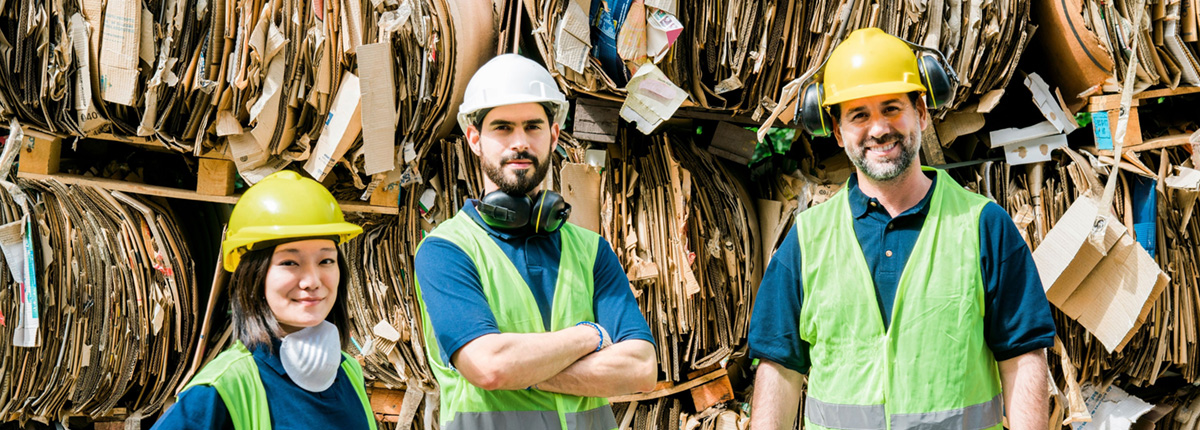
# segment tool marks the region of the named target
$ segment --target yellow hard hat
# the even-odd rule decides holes
[[[824,98],[822,106],[830,106],[850,100],[880,95],[904,93],[927,90],[922,83],[917,60],[912,47],[902,40],[876,28],[862,28],[854,31],[834,49],[826,63],[823,74]]]
[[[284,170],[270,175],[255,184],[242,195],[235,206],[229,220],[226,238],[222,244],[223,263],[225,270],[232,272],[236,269],[241,256],[258,245],[277,244],[288,239],[336,237],[339,245],[362,233],[362,227],[345,222],[342,210],[330,192],[319,183],[296,172]]]

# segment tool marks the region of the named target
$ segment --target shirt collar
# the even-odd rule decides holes
[[[286,375],[279,353],[281,346],[281,340],[272,336],[271,341],[271,348],[267,348],[262,345],[257,346],[252,349],[252,353],[260,362],[264,363],[277,374],[281,376]]]
[[[490,226],[482,217],[477,208],[478,199],[470,199],[464,205],[462,209],[475,223],[490,235],[505,241],[509,241],[518,238],[523,238],[533,236],[532,228],[501,229]]]
[[[864,217],[870,209],[887,212],[879,203],[878,199],[865,195],[858,186],[858,173],[850,174],[847,184],[849,194],[848,199],[852,215],[857,219]],[[928,213],[929,205],[933,192],[937,185],[937,181],[938,177],[936,173],[922,170],[922,173],[929,177],[932,182],[925,196],[913,207],[896,216],[895,218],[913,214],[924,214]]]

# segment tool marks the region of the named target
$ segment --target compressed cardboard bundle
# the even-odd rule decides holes
[[[646,138],[626,128],[609,150],[601,190],[601,234],[612,243],[631,280],[635,294],[656,340],[658,362],[667,381],[682,382],[688,373],[720,363],[745,341],[754,288],[758,284],[763,269],[756,213],[739,181],[712,155],[700,149],[685,135],[662,134]]]
[[[60,135],[147,136],[170,148],[199,155],[215,150],[231,156],[243,178],[250,184],[293,162],[320,181],[337,162],[366,177],[395,170],[397,153],[416,142],[435,141],[452,130],[467,79],[494,51],[495,25],[490,1],[406,0],[292,1],[215,0],[206,2],[113,0],[84,2],[13,0],[0,13],[0,116],[14,117],[27,127]]]
[[[7,286],[0,303],[3,313],[19,320],[0,327],[0,336],[13,340],[0,349],[0,370],[4,375],[0,388],[0,416],[23,421],[31,419],[45,423],[69,415],[84,415],[95,418],[110,414],[115,407],[124,407],[134,422],[159,410],[183,381],[198,325],[195,280],[191,257],[170,211],[154,201],[91,187],[66,185],[53,181],[22,181],[19,188],[6,183],[0,198],[5,225],[0,228],[7,266],[2,270]]]
[[[670,97],[676,90],[686,94],[688,103],[707,109],[753,115],[755,119],[774,108],[787,83],[822,63],[832,48],[854,29],[873,25],[912,42],[936,48],[945,54],[963,83],[951,109],[974,96],[1005,87],[1034,29],[1029,23],[1029,1],[972,2],[936,1],[925,3],[894,1],[873,2],[776,0],[763,2],[710,0],[690,2],[671,0],[521,0],[535,30],[534,39],[548,67],[569,94],[579,93],[614,99],[626,99],[628,108],[639,109],[628,100],[638,99],[640,103]],[[648,64],[656,64],[673,90],[664,96],[665,85],[635,85],[634,78]],[[790,104],[793,98],[785,96],[781,103]],[[669,117],[674,108],[658,113]],[[648,108],[637,113],[645,117]]]

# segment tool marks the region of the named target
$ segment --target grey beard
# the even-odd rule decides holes
[[[915,159],[920,135],[912,134],[897,142],[901,150],[899,157],[892,161],[881,163],[868,163],[866,157],[866,140],[860,146],[860,150],[856,152],[847,151],[849,158],[859,171],[872,180],[879,182],[887,182],[895,179],[911,166]]]

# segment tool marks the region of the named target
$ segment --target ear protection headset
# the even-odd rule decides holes
[[[484,221],[491,227],[506,229],[515,229],[524,227],[532,224],[535,233],[548,233],[556,231],[566,222],[570,214],[571,207],[557,192],[546,190],[541,191],[532,198],[525,195],[515,195],[499,190],[487,194],[480,201],[477,208]]]
[[[936,110],[949,105],[960,82],[954,70],[938,50],[915,44],[904,39],[900,39],[916,52],[920,80],[926,91],[927,107],[931,110]],[[829,112],[823,104],[825,100],[825,91],[822,83],[827,57],[820,67],[820,71],[811,78],[804,86],[795,116],[801,120],[803,128],[813,136],[826,137],[832,134],[833,121]]]

